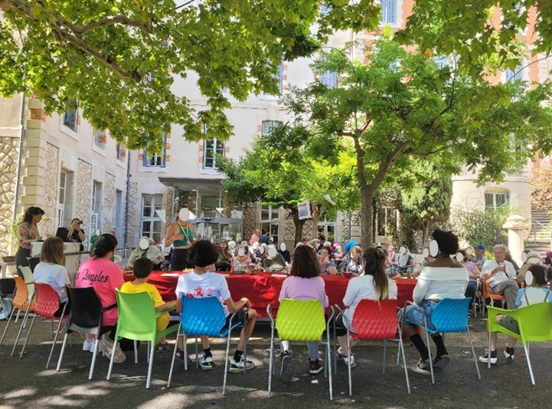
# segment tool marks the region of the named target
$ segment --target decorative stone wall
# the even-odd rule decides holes
[[[166,213],[166,227],[168,227],[171,223],[173,215],[174,195],[174,190],[173,188],[169,188],[167,189],[166,198],[166,205],[165,209]]]
[[[0,250],[4,250],[9,253],[11,242],[11,227],[13,219],[13,210],[17,172],[19,148],[19,138],[9,137],[0,137],[0,230]]]
[[[341,213],[341,236],[343,244],[350,240],[355,240],[360,242],[360,229],[361,225],[360,216],[360,212],[356,211],[351,214],[351,234],[349,238],[349,213]]]
[[[39,205],[44,210],[46,218],[45,218],[40,222],[39,231],[42,236],[51,235],[55,234],[55,230],[57,214],[57,197],[59,190],[58,182],[59,176],[58,163],[59,149],[55,146],[48,143],[45,154],[46,167],[43,175],[44,181],[44,195]],[[64,224],[62,220],[60,225]]]
[[[128,221],[128,241],[127,246],[134,247],[135,236],[139,233],[135,231],[135,227],[136,228],[140,229],[139,223],[136,218],[140,219],[139,215],[140,211],[138,197],[138,182],[129,182],[129,203],[128,210],[129,208]],[[123,234],[124,237],[124,231]]]
[[[105,174],[101,215],[102,219],[101,224],[103,232],[111,232],[115,226],[115,193],[116,195],[115,186],[115,176],[106,172]]]
[[[77,181],[75,203],[75,213],[83,222],[86,227],[90,227],[91,198],[92,192],[92,165],[89,163],[79,159],[78,162],[76,179]]]
[[[258,227],[255,222],[255,217],[256,205],[248,203],[244,206],[243,213],[243,234],[242,236],[245,241],[249,242],[249,240],[252,235]]]

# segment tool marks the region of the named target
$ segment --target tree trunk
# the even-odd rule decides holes
[[[371,243],[373,242],[373,225],[372,221],[373,201],[375,190],[370,188],[367,184],[363,190],[362,188],[361,201],[361,247],[365,249],[369,248]]]
[[[428,247],[428,239],[429,223],[424,223],[423,226],[422,244],[422,248],[425,248],[427,245]]]
[[[311,210],[313,226],[312,229],[312,238],[317,238],[318,236],[318,225],[321,218],[324,212],[324,209],[319,210],[319,208],[317,204],[311,202]]]
[[[299,217],[298,209],[292,209],[291,212],[295,228],[295,232],[294,247],[296,246],[298,242],[302,241],[303,235],[302,230],[303,232],[303,227],[306,221],[306,219],[300,220]]]

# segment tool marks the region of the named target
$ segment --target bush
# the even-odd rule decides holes
[[[472,209],[468,208],[460,209],[455,209],[453,213],[453,228],[456,234],[467,243],[472,246],[483,245],[488,249],[497,244],[507,244],[508,240],[507,231],[502,227],[512,212],[508,207],[500,207],[495,211],[491,209],[478,208]]]
[[[531,181],[531,197],[532,207],[542,210],[546,210],[548,211],[552,210],[552,167],[545,168],[538,168],[534,170],[534,175]]]

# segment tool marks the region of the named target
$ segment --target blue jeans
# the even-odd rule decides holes
[[[406,307],[405,314],[405,322],[407,322],[419,326],[424,326],[424,314],[427,321],[427,327],[432,330],[436,329],[431,320],[431,316],[433,311],[438,303],[433,301],[427,300],[423,300],[421,306],[409,305]],[[399,310],[399,321],[403,320],[402,319],[403,310]],[[421,307],[422,311],[418,308]]]

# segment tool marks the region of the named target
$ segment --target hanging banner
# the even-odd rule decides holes
[[[299,203],[298,204],[298,210],[299,218],[300,220],[304,219],[308,219],[311,218],[310,206],[310,202],[307,200],[305,200]]]

